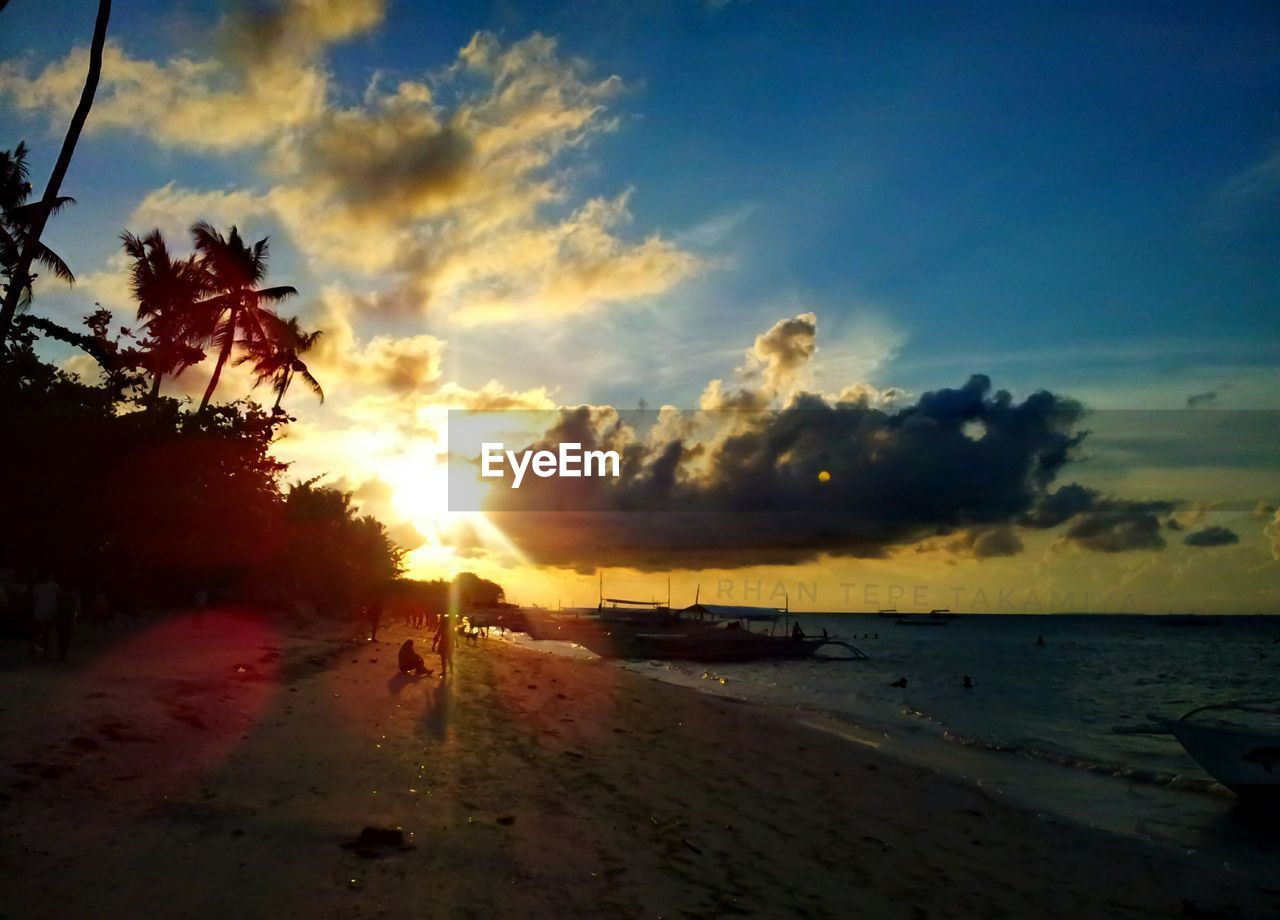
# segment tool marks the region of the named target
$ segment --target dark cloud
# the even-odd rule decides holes
[[[1139,509],[1129,510],[1116,510],[1084,513],[1073,518],[1065,533],[1066,539],[1079,547],[1097,552],[1114,553],[1138,550],[1161,550],[1167,545],[1160,532],[1161,526],[1160,521],[1153,513]]]
[[[896,409],[876,408],[864,401],[831,403],[813,394],[800,394],[783,408],[757,412],[709,413],[722,428],[716,436],[702,439],[645,437],[611,410],[589,407],[567,408],[535,448],[576,441],[588,449],[618,449],[623,462],[619,479],[526,479],[520,490],[498,488],[487,511],[520,548],[535,561],[588,569],[597,565],[624,565],[649,569],[797,563],[823,555],[874,557],[942,535],[967,531],[974,556],[1012,555],[1022,548],[1014,525],[1040,529],[1070,522],[1068,538],[1082,547],[1110,552],[1161,546],[1159,517],[1173,508],[1166,502],[1123,502],[1074,484],[1050,492],[1050,487],[1086,434],[1076,428],[1083,409],[1072,400],[1042,390],[1017,403],[1006,391],[993,391],[989,378],[976,374],[964,386],[925,393],[915,404]]]
[[[1186,404],[1188,408],[1196,408],[1211,404],[1217,400],[1218,394],[1216,391],[1207,391],[1190,395],[1186,398]]]
[[[1007,526],[979,532],[976,536],[973,543],[973,552],[976,557],[983,558],[1009,556],[1018,555],[1023,549],[1023,544],[1017,532],[1011,527]]]
[[[1020,522],[1025,526],[1044,529],[1069,524],[1063,537],[1070,543],[1087,550],[1110,553],[1138,550],[1156,550],[1164,548],[1166,544],[1160,532],[1162,526],[1179,530],[1181,525],[1167,517],[1178,506],[1175,502],[1152,500],[1147,501],[1120,499],[1106,496],[1094,489],[1072,483],[1044,496]]]
[[[1234,531],[1226,527],[1214,525],[1206,527],[1194,532],[1187,534],[1183,541],[1186,545],[1199,548],[1233,545],[1239,542],[1239,537]]]

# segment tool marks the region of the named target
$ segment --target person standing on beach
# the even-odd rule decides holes
[[[43,579],[32,586],[31,591],[34,632],[31,652],[33,656],[37,648],[41,648],[44,659],[49,659],[55,622],[58,611],[58,599],[60,587],[47,570]]]
[[[453,653],[453,625],[452,618],[446,613],[440,617],[438,627],[433,640],[433,649],[438,649],[441,661],[441,673],[442,679],[447,677]]]
[[[100,627],[105,630],[109,627],[113,617],[105,589],[98,587],[94,592],[89,605],[88,615],[91,628],[95,632]]]
[[[366,608],[370,629],[370,641],[377,641],[377,633],[382,615],[383,611],[382,601],[376,597]]]
[[[67,661],[75,623],[80,613],[81,607],[81,595],[75,588],[69,588],[59,592],[57,603],[56,629],[58,638],[59,650],[59,661]]]

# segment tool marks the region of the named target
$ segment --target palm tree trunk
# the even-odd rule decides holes
[[[199,409],[201,413],[206,409],[218,384],[223,367],[228,359],[234,342],[237,324],[239,317],[239,305],[232,307],[227,320],[227,333],[216,362],[214,370],[202,399]]]
[[[158,402],[160,390],[162,375],[159,370],[154,371],[151,389],[149,396],[149,404],[154,405]]]
[[[111,0],[100,0],[90,54],[89,70],[84,87],[39,207],[35,212],[35,218],[25,237],[18,261],[12,268],[9,279],[9,286],[0,309],[0,344],[5,341],[44,229],[55,202],[92,104],[100,76],[107,28],[111,7]]]
[[[274,406],[276,410],[280,410],[283,397],[289,386],[292,371],[286,369],[285,375],[281,383],[277,388],[277,397]]]

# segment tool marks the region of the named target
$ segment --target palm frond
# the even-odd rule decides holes
[[[59,278],[71,285],[75,285],[75,278],[70,268],[61,257],[42,243],[37,243],[35,251],[35,258],[53,272]]]
[[[292,296],[296,296],[298,293],[297,289],[291,286],[285,285],[257,290],[254,295],[259,300],[275,303],[280,302]]]
[[[299,372],[302,378],[317,397],[323,405],[325,398],[323,390],[321,386],[314,376],[304,366],[303,370]]]

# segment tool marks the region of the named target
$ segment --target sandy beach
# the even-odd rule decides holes
[[[799,723],[784,712],[712,698],[621,671],[601,661],[580,661],[519,649],[495,639],[458,647],[456,675],[446,682],[395,675],[395,650],[409,631],[396,625],[372,643],[334,629],[324,638],[240,610],[127,622],[107,638],[81,636],[70,665],[29,661],[17,641],[3,644],[0,781],[0,916],[322,916],[501,917],[506,916],[1261,917],[1280,907],[1280,895],[1182,854],[1020,812],[969,785],[893,761],[870,748]],[[364,827],[403,829],[403,847],[355,840]]]

